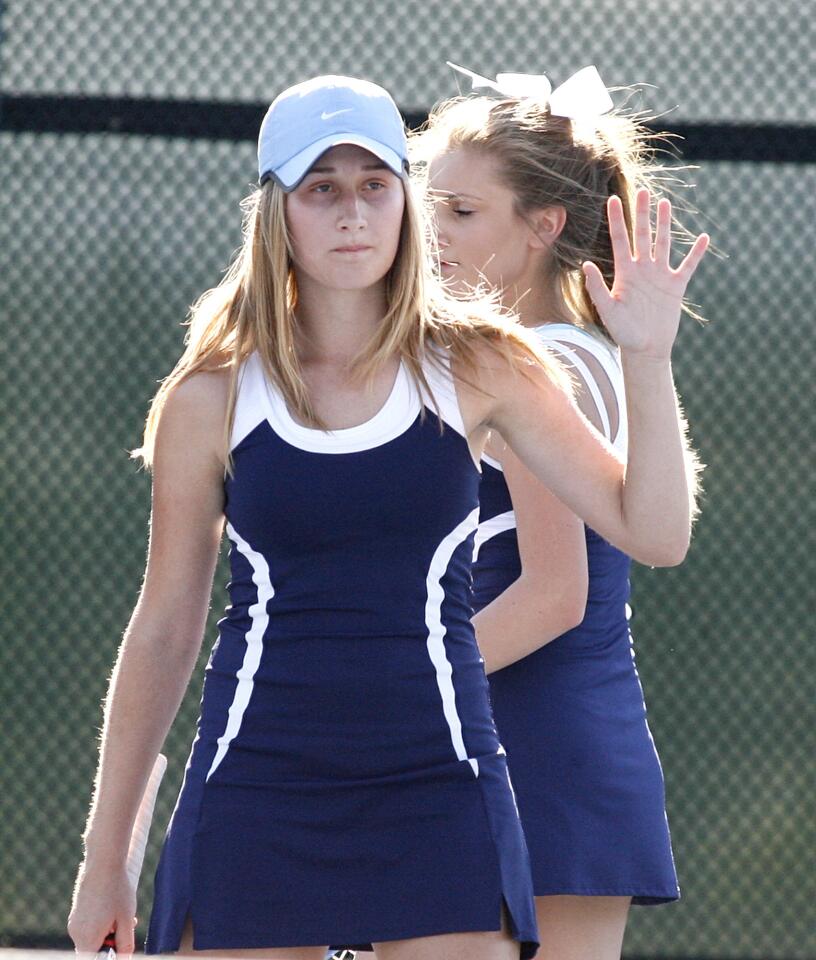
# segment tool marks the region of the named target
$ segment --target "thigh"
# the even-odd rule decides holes
[[[192,922],[188,916],[182,935],[179,949],[176,956],[183,956],[236,958],[248,958],[248,960],[324,960],[328,947],[319,947],[268,948],[225,950],[221,949],[207,950],[195,950],[192,945],[193,937]]]
[[[520,951],[519,943],[511,937],[505,921],[502,930],[479,932],[456,933],[394,941],[375,943],[376,960],[467,960],[518,960]],[[371,953],[363,953],[360,957],[371,957]]]
[[[536,912],[541,944],[536,960],[620,960],[622,945],[631,899],[627,897],[582,896],[548,896],[536,898]]]

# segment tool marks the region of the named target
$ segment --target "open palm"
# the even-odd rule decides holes
[[[658,202],[654,240],[650,217],[650,192],[642,188],[637,194],[633,227],[634,245],[630,243],[620,199],[614,195],[608,202],[608,219],[614,259],[614,281],[610,290],[596,264],[588,262],[583,265],[588,291],[607,330],[622,350],[659,359],[669,359],[678,328],[683,298],[688,284],[708,247],[708,235],[700,234],[677,269],[671,268],[671,203],[665,197]]]

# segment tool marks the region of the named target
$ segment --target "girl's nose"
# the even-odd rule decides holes
[[[366,227],[366,221],[359,197],[355,196],[349,198],[343,202],[338,223],[340,229],[350,231],[362,229]]]

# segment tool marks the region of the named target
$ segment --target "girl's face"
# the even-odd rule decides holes
[[[318,159],[304,179],[286,198],[287,225],[293,249],[294,265],[300,284],[306,277],[322,286],[340,290],[359,290],[369,288],[383,279],[393,264],[398,249],[405,201],[403,182],[375,155],[357,145],[343,144],[330,149]]]
[[[440,272],[452,292],[464,294],[485,281],[493,288],[511,291],[522,288],[541,255],[540,244],[531,245],[532,229],[514,210],[514,193],[500,181],[495,161],[484,152],[465,147],[454,147],[435,157],[428,166],[429,188],[434,202]]]

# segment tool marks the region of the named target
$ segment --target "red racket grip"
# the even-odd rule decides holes
[[[115,953],[116,947],[116,942],[115,931],[110,931],[106,936],[98,951],[98,954],[107,955],[108,951],[113,950]]]

